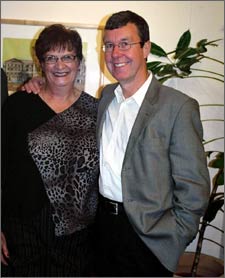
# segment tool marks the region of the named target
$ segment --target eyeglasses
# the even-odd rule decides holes
[[[44,57],[44,62],[47,64],[53,64],[57,63],[59,59],[64,63],[71,63],[75,60],[77,56],[76,55],[72,55],[68,54],[69,55],[65,55],[61,57],[56,56],[52,55],[48,55]]]
[[[114,50],[115,46],[118,46],[119,50],[124,51],[126,51],[130,49],[132,45],[139,44],[143,44],[143,42],[139,41],[141,42],[135,42],[131,43],[124,41],[121,42],[117,44],[109,43],[104,44],[102,48],[104,52],[112,52]]]

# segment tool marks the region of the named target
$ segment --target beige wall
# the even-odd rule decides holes
[[[196,42],[201,39],[206,38],[210,40],[224,37],[224,1],[1,1],[1,18],[14,19],[45,21],[68,23],[90,24],[94,26],[104,23],[106,16],[116,11],[129,9],[142,15],[149,22],[151,36],[151,40],[163,47],[167,51],[173,50],[176,46],[177,41],[183,32],[190,28],[192,36],[192,41]],[[181,90],[197,99],[201,104],[206,103],[223,103],[224,97],[223,85],[206,79],[194,79],[190,80],[174,80],[170,85],[176,87]],[[221,60],[224,60],[224,40],[219,43],[219,48],[210,48],[207,54]],[[206,253],[222,257],[222,252],[213,245],[207,242],[203,250]],[[219,136],[223,136],[224,132],[222,127],[218,126],[216,130],[208,130],[206,125],[204,128],[206,136],[209,131],[209,137],[216,133]],[[223,73],[223,66],[215,65],[209,62],[205,67]],[[220,217],[215,220],[216,225],[223,226],[223,217]],[[212,234],[217,239],[221,238],[219,234],[215,234],[213,230],[207,232],[211,238]],[[218,110],[215,117],[223,118],[223,111]],[[223,142],[215,147],[223,151]],[[192,250],[195,245],[194,241],[187,249]],[[208,113],[201,110],[202,115]],[[153,59],[150,56],[149,60]]]
[[[223,34],[224,6],[223,1],[1,1],[1,18],[25,19],[62,22],[81,23],[98,25],[105,16],[119,10],[129,9],[141,14],[148,22],[150,26],[152,40],[164,45],[166,47],[173,47],[176,40],[184,30],[191,29],[193,34],[193,39],[204,36],[209,37],[219,37]]]
[[[149,24],[151,40],[163,47],[166,51],[170,51],[174,49],[179,38],[184,31],[190,29],[192,36],[192,42],[194,43],[203,38],[214,39],[223,37],[224,25],[224,1],[1,1],[1,18],[6,19],[15,19],[39,21],[56,22],[80,24],[95,26],[104,24],[107,16],[112,13],[119,10],[131,9],[144,17]],[[213,56],[220,59],[224,60],[223,41],[219,42],[221,47],[216,49],[209,48],[208,54],[213,52]],[[107,74],[103,76],[103,84],[112,80]],[[209,64],[210,69],[217,71],[222,69],[215,67],[219,65]],[[218,92],[218,97],[223,101],[223,95]],[[91,92],[96,90],[96,87],[90,88]],[[81,35],[84,41],[85,37],[82,31]]]

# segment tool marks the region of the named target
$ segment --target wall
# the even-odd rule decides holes
[[[89,24],[96,27],[105,23],[106,16],[116,11],[128,9],[135,11],[144,17],[149,23],[151,35],[151,40],[163,47],[166,51],[170,51],[174,49],[179,38],[184,31],[190,29],[192,36],[192,42],[193,46],[198,40],[206,38],[212,40],[224,37],[224,5],[223,1],[1,1],[1,17],[11,19],[34,20],[55,22],[70,23]],[[183,91],[198,100],[200,104],[211,103],[223,103],[224,99],[223,92],[223,84],[212,80],[194,78],[187,80],[174,80],[169,82],[169,84]],[[224,135],[223,125],[213,124],[213,126],[205,124],[204,129],[206,139],[214,137],[215,132],[219,137]],[[207,55],[212,56],[220,60],[224,60],[224,39],[219,44],[219,48],[209,48]],[[223,257],[223,253],[210,242],[206,242],[203,249],[204,252],[219,257]],[[223,66],[209,61],[198,65],[199,68],[204,68],[218,72],[223,73]],[[223,108],[214,109],[214,117],[223,119]],[[207,147],[209,148],[214,147],[222,151],[223,149],[223,142],[221,141]],[[210,236],[220,240],[220,234],[215,233],[212,229],[206,232]],[[211,116],[209,110],[201,108],[201,116],[207,118]],[[223,227],[223,217],[219,216],[214,222],[218,226]],[[107,74],[102,76],[104,85],[112,80]],[[186,250],[193,250],[196,243],[195,240]],[[96,49],[96,45],[93,45],[93,49]],[[96,88],[90,88],[93,92]],[[149,60],[155,59],[150,56]]]
[[[56,1],[1,1],[1,18],[42,20],[46,21],[84,23],[88,24],[98,25],[105,16],[119,10],[130,9],[142,15],[149,22],[151,33],[151,39],[158,42],[160,44],[164,44],[165,48],[170,48],[174,46],[173,42],[177,40],[181,33],[188,28],[192,30],[193,35],[193,39],[204,36],[210,37],[217,37],[223,35],[223,20],[224,14],[223,5],[223,1]]]

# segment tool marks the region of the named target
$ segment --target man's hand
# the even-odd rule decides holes
[[[45,79],[41,77],[37,77],[39,76],[35,77],[34,77],[31,79],[21,87],[21,90],[26,91],[29,93],[33,92],[35,94],[39,94],[42,88],[45,83]]]
[[[7,260],[6,262],[6,258],[9,258],[9,252],[7,246],[6,239],[2,231],[1,233],[1,263],[5,264],[3,265],[8,265]]]

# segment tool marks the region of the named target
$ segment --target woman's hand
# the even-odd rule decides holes
[[[21,90],[26,91],[29,93],[33,92],[35,94],[39,94],[41,90],[41,89],[45,83],[45,79],[42,77],[36,76],[38,77],[34,77],[24,84],[21,88]]]
[[[6,262],[6,258],[9,258],[9,252],[7,246],[6,239],[2,231],[1,233],[1,263],[5,264],[3,265],[8,265],[7,260]]]

